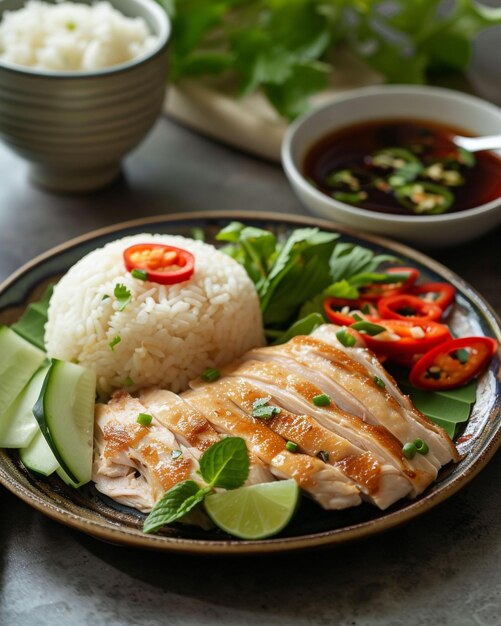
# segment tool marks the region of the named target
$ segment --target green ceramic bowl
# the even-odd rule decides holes
[[[30,177],[35,183],[59,192],[81,192],[93,190],[109,183],[119,174],[121,158],[137,145],[151,128],[161,110],[165,91],[167,71],[167,50],[171,32],[169,19],[162,8],[153,0],[111,0],[112,6],[128,17],[142,17],[159,40],[156,45],[146,56],[102,70],[70,72],[38,70],[11,65],[0,61],[0,136],[7,145],[30,163]],[[19,9],[25,4],[25,0],[0,0],[0,19],[4,12]]]

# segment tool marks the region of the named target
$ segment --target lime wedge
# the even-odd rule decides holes
[[[286,480],[254,485],[212,494],[205,498],[205,507],[208,514],[215,524],[230,534],[243,539],[253,540],[266,538],[278,533],[289,523],[296,509],[299,497],[299,489],[294,479]]]

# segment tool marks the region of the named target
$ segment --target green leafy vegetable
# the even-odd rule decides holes
[[[245,95],[260,90],[283,117],[292,118],[306,110],[310,96],[327,88],[330,71],[348,55],[354,56],[381,73],[389,83],[423,83],[435,72],[466,70],[470,61],[473,38],[483,29],[501,22],[501,9],[488,7],[474,0],[455,0],[449,10],[444,10],[442,0],[393,0],[390,4],[376,0],[217,0],[158,0],[173,19],[172,56],[171,76],[175,82],[184,78],[221,75],[227,85],[229,77],[236,85],[235,94]]]
[[[53,290],[53,285],[50,285],[45,292],[40,301],[29,304],[21,318],[11,326],[12,330],[31,343],[42,350],[45,350],[44,336],[45,330],[45,325],[47,321],[47,314],[50,300]]]
[[[293,323],[284,333],[280,333],[277,339],[273,343],[276,345],[284,343],[296,336],[301,335],[309,335],[319,326],[325,322],[324,317],[318,313],[314,312],[309,314]]]
[[[109,345],[110,349],[113,351],[116,345],[118,345],[121,341],[121,337],[118,335],[117,335],[110,341],[108,345]]]
[[[252,413],[253,417],[266,420],[271,418],[277,415],[281,412],[280,408],[268,404],[271,399],[271,395],[263,398],[256,399],[253,403]]]
[[[118,311],[122,312],[130,302],[132,298],[131,292],[127,288],[124,284],[117,283],[114,289],[114,295],[117,300],[119,304]]]
[[[247,448],[244,440],[238,437],[227,437],[208,448],[200,459],[200,474],[207,486],[201,485],[192,480],[186,480],[177,484],[167,491],[157,503],[145,520],[143,527],[145,533],[155,532],[164,526],[183,517],[203,501],[206,496],[216,488],[235,489],[241,486],[246,481],[249,471],[249,462]],[[179,450],[173,450],[171,457],[176,460],[183,453]]]

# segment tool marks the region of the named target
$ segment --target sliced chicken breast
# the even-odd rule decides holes
[[[99,491],[125,505],[134,507],[144,512],[150,511],[163,493],[179,482],[190,478],[200,481],[197,471],[199,466],[197,461],[186,446],[179,444],[173,433],[153,419],[150,426],[143,426],[137,422],[138,415],[145,412],[144,407],[135,399],[125,392],[117,392],[107,405],[96,404],[95,455],[93,470],[93,479]]]
[[[176,436],[184,445],[193,447],[198,451],[197,458],[209,447],[221,439],[220,435],[200,412],[188,403],[181,397],[169,391],[155,388],[150,388],[141,392],[140,396],[141,404],[162,424],[173,431]],[[249,475],[245,484],[249,485],[273,481],[274,477],[267,465],[258,457],[251,452],[249,456]]]
[[[202,413],[211,424],[220,432],[243,438],[252,452],[270,466],[272,473],[278,478],[294,478],[299,485],[303,489],[326,509],[342,509],[359,504],[361,500],[359,490],[340,470],[317,459],[301,454],[292,453],[286,450],[284,439],[272,431],[258,419],[250,418],[224,395],[217,385],[182,393],[183,399]]]
[[[422,455],[417,455],[410,461],[402,455],[402,444],[387,429],[364,422],[361,418],[343,411],[332,402],[329,406],[319,407],[314,405],[313,398],[324,393],[323,389],[279,364],[270,362],[246,361],[239,365],[225,368],[225,375],[243,378],[251,382],[260,381],[267,384],[270,390],[284,408],[298,414],[306,413],[315,418],[320,424],[364,450],[371,452],[380,462],[389,463],[409,479],[412,484],[411,496],[422,492],[437,476],[437,469]]]
[[[385,385],[384,392],[397,403],[401,410],[401,415],[408,425],[410,437],[406,440],[412,440],[418,437],[426,441],[433,455],[443,466],[451,461],[458,462],[460,458],[453,442],[444,430],[432,422],[416,409],[408,397],[402,393],[392,376],[385,370],[374,354],[370,350],[363,348],[349,348],[340,343],[336,336],[339,326],[325,324],[315,330],[310,337],[312,340],[319,339],[321,343],[330,345],[347,356],[349,360],[355,361],[368,372],[370,377],[377,376]],[[323,354],[329,358],[325,348],[319,347]],[[392,403],[393,409],[396,405]],[[414,437],[412,433],[417,433]]]
[[[410,481],[391,465],[380,463],[370,452],[364,451],[320,425],[311,416],[294,414],[280,407],[280,413],[262,422],[271,430],[298,445],[300,451],[315,457],[320,455],[324,461],[335,466],[357,485],[365,500],[370,501],[381,509],[385,509],[399,499],[410,493],[412,487]],[[226,396],[250,417],[252,417],[254,402],[269,398],[272,404],[279,406],[277,399],[270,396],[256,384],[251,384],[240,378],[224,378],[218,383],[216,392]]]

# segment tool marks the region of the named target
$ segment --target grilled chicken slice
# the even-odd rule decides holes
[[[298,445],[300,451],[313,456],[322,455],[324,461],[335,466],[357,485],[363,495],[363,499],[368,500],[383,510],[399,499],[406,496],[411,490],[411,483],[400,472],[390,465],[380,463],[370,452],[364,451],[320,425],[308,415],[298,415],[290,412],[281,407],[280,413],[263,422],[271,430]],[[269,397],[265,391],[259,387],[259,383],[252,385],[240,378],[229,379],[224,377],[217,385],[217,392],[227,397],[246,413],[248,417],[252,416],[254,401]],[[271,401],[272,405],[280,404],[272,396]]]
[[[433,456],[442,466],[451,461],[457,462],[460,458],[453,442],[444,430],[432,422],[416,409],[408,397],[403,394],[392,377],[382,366],[375,355],[369,350],[362,348],[349,348],[340,343],[336,336],[339,327],[326,324],[315,330],[309,338],[304,338],[306,342],[300,340],[295,344],[319,341],[314,350],[329,360],[339,359],[342,352],[345,356],[344,366],[360,378],[365,370],[370,378],[378,377],[384,384],[384,388],[374,389],[374,385],[371,386],[370,399],[383,397],[388,401],[388,409],[392,416],[392,426],[386,426],[402,441],[411,441],[416,438],[420,438],[426,441]],[[328,346],[333,347],[338,353],[330,353]],[[371,406],[375,408],[376,399]],[[401,419],[395,419],[399,414]],[[346,375],[342,379],[347,380]],[[372,393],[375,390],[378,394]]]
[[[198,463],[187,447],[179,444],[173,433],[155,420],[147,427],[140,425],[137,421],[138,414],[146,412],[141,403],[124,392],[117,392],[107,405],[96,404],[95,453],[93,471],[93,479],[99,491],[125,505],[133,507],[148,513],[163,493],[179,482],[190,478],[201,481],[197,473]],[[174,450],[181,451],[180,455],[174,458],[172,454]]]
[[[294,478],[299,485],[326,509],[342,509],[359,504],[361,500],[359,490],[340,470],[317,459],[301,454],[295,454],[286,450],[284,439],[269,429],[261,420],[249,417],[222,393],[220,388],[217,384],[182,393],[183,399],[203,414],[219,432],[242,437],[247,443],[249,450],[270,466],[271,471],[278,478]]]
[[[238,365],[224,369],[225,375],[244,378],[250,382],[259,381],[266,384],[271,394],[279,400],[281,406],[297,414],[307,413],[329,430],[350,441],[363,450],[371,452],[380,462],[390,464],[401,472],[412,484],[411,495],[418,495],[437,477],[437,469],[422,455],[416,455],[411,461],[402,456],[402,444],[387,429],[364,422],[361,418],[343,411],[332,402],[329,406],[318,407],[313,404],[313,398],[324,393],[323,389],[278,363],[253,361],[246,361]]]
[[[371,375],[367,368],[342,351],[315,338],[300,336],[281,346],[250,351],[245,357],[254,357],[259,360],[278,362],[313,382],[321,383],[323,389],[341,409],[352,413],[372,424],[384,426],[387,430],[397,437],[402,444],[420,438],[429,443],[430,450],[426,457],[438,470],[444,464],[443,448],[436,446],[435,433],[431,435],[424,425],[413,418],[407,410],[403,408],[387,390],[384,382],[377,376]],[[435,457],[435,449],[442,458]]]
[[[155,388],[150,388],[141,392],[140,397],[141,402],[146,408],[160,423],[174,432],[178,440],[186,446],[190,446],[193,454],[193,448],[199,451],[197,458],[209,447],[221,439],[220,435],[200,412],[186,402],[179,396],[169,391]],[[249,453],[249,475],[245,484],[248,485],[274,481],[274,477],[268,467],[257,457],[253,453]]]

